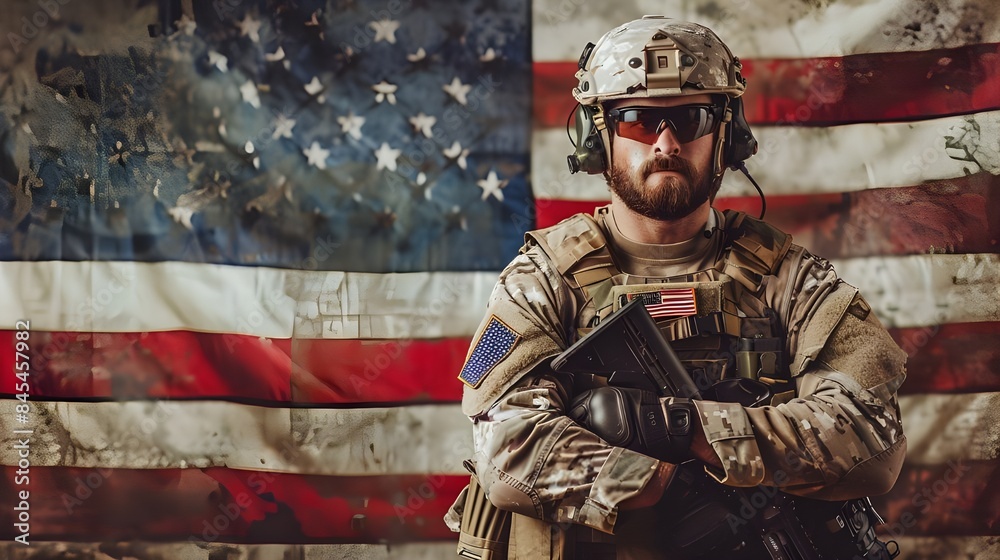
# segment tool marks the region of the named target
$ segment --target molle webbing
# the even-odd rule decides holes
[[[611,289],[615,311],[626,304],[628,295],[661,290],[692,288],[698,314],[658,322],[658,326],[666,339],[670,341],[679,340],[696,336],[728,334],[737,337],[741,334],[738,309],[733,296],[733,282],[728,280],[698,280],[697,276],[706,276],[694,274],[686,276],[686,281],[674,281],[662,283],[616,285]]]
[[[526,232],[524,242],[537,244],[552,261],[560,274],[570,280],[574,273],[583,273],[583,279],[588,283],[608,278],[613,274],[610,269],[604,277],[601,267],[613,267],[603,230],[591,216],[583,214],[577,214],[549,228]],[[579,288],[580,284],[574,281],[569,284],[574,288]]]
[[[705,305],[704,294],[698,294],[699,315],[658,322],[660,329],[668,340],[684,340],[699,336],[728,335],[745,340],[738,349],[737,360],[744,375],[752,377],[762,376],[780,384],[787,381],[787,365],[774,358],[781,354],[780,348],[771,347],[784,336],[770,330],[778,324],[769,320],[774,312],[763,299],[768,276],[773,275],[792,244],[791,236],[742,212],[725,210],[725,248],[716,269],[723,274],[713,276],[711,280],[732,277],[714,305]],[[603,229],[599,224],[606,207],[597,209],[594,216],[578,214],[551,227],[525,234],[525,241],[538,244],[570,287],[593,302],[598,319],[604,319],[617,307],[615,299],[624,292],[651,290],[653,285],[616,285],[621,273],[616,266]],[[706,284],[703,274],[691,274],[688,279],[694,283]],[[591,329],[583,327],[578,334],[582,335]],[[677,286],[684,285],[676,280],[670,284]]]
[[[763,277],[774,274],[777,266],[787,253],[792,243],[791,236],[764,222],[748,216],[743,212],[725,210],[726,223],[725,230],[729,247],[725,260],[723,272],[733,278],[750,291],[756,294],[762,286]]]
[[[610,289],[613,285],[612,277],[619,272],[613,261],[603,230],[594,218],[585,214],[578,214],[549,228],[525,233],[525,241],[537,243],[545,254],[553,261],[558,272],[573,290],[581,290],[588,299],[592,299],[598,311],[612,304]]]

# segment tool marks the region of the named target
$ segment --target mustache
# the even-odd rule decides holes
[[[649,177],[652,173],[660,171],[672,171],[680,173],[689,178],[693,177],[693,167],[691,163],[685,159],[678,156],[669,156],[667,157],[654,157],[644,161],[639,170],[639,176],[644,179]]]

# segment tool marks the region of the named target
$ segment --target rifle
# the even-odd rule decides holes
[[[725,519],[715,519],[716,525],[708,528],[696,526],[707,520],[695,511],[687,518],[690,534],[700,534],[706,538],[688,540],[688,546],[679,545],[687,552],[699,557],[703,554],[719,554],[718,541],[724,522],[730,527],[746,525],[749,520],[736,518],[733,512],[750,504],[754,529],[772,560],[816,560],[852,557],[861,560],[890,560],[899,554],[898,545],[893,551],[874,534],[874,524],[883,522],[867,498],[838,502],[813,500],[790,495],[770,487],[758,486],[752,496],[748,490],[723,486],[708,479],[694,460],[679,466],[677,479],[685,481],[694,492],[724,495],[729,509]],[[698,387],[654,322],[641,299],[637,298],[613,314],[552,361],[551,367],[555,372],[596,375],[607,378],[610,385],[654,391],[660,396],[738,402],[744,406],[755,406],[765,403],[770,397],[770,390],[763,383],[743,378],[723,380],[702,388]],[[700,505],[702,512],[717,508],[710,498]],[[757,505],[757,493],[768,498],[764,508]]]
[[[588,373],[608,378],[611,385],[652,390],[662,396],[674,396],[695,399],[702,398],[699,390],[673,350],[663,337],[640,299],[636,298],[604,321],[594,330],[579,340],[552,361],[553,371],[571,373]]]

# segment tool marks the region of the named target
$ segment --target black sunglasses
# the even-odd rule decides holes
[[[670,128],[679,142],[688,143],[713,132],[722,118],[723,108],[713,104],[695,104],[666,107],[628,107],[613,109],[607,112],[607,120],[617,136],[653,145],[666,126]]]

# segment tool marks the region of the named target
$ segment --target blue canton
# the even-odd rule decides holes
[[[475,389],[492,369],[509,354],[520,339],[521,336],[493,315],[477,341],[459,376],[461,380]]]

